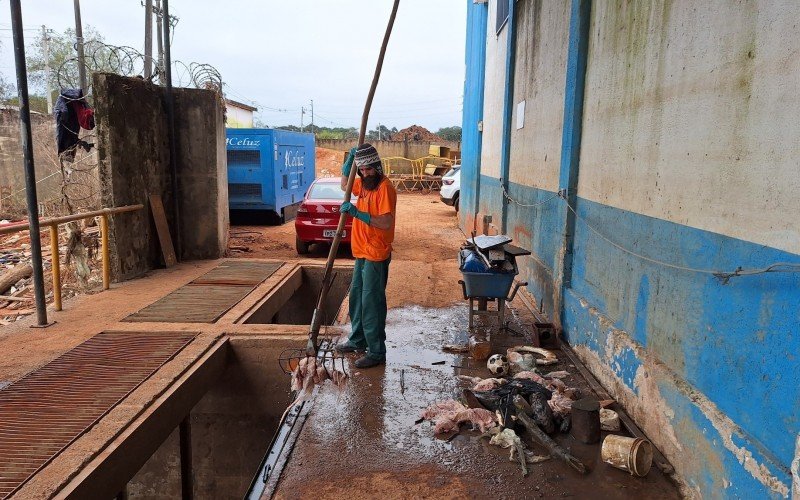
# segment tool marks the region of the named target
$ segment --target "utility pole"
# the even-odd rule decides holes
[[[47,110],[48,114],[53,114],[53,106],[51,86],[50,73],[49,35],[48,37],[46,26],[42,24],[42,41],[44,57],[45,71],[46,94],[47,104]]]
[[[300,131],[302,132],[304,128],[304,124],[303,126],[304,120],[305,108],[303,107],[301,107],[301,116]]]
[[[79,76],[80,86],[85,97],[88,88],[87,85],[85,61],[84,52],[84,40],[82,34],[82,28],[80,6],[80,0],[74,0],[74,6],[76,41],[77,54],[78,58]]]
[[[23,155],[23,163],[25,175],[26,195],[33,274],[34,292],[37,315],[37,326],[42,327],[48,326],[44,288],[39,218],[31,127],[30,110],[21,7],[21,0],[10,0],[13,43],[19,104],[21,143]]]
[[[382,140],[381,139],[381,125],[379,121],[377,130],[378,132],[378,141]]]
[[[182,227],[180,213],[180,200],[177,167],[177,137],[175,129],[174,97],[172,83],[172,66],[170,41],[169,6],[168,0],[163,1],[163,11],[159,10],[159,14],[163,16],[166,21],[164,27],[164,78],[170,153],[170,165],[174,228],[177,257],[179,261],[183,259],[182,234]]]
[[[163,26],[162,19],[161,0],[155,0],[156,8],[157,36],[157,49],[158,53],[157,64],[157,71],[160,79],[163,78]]]
[[[153,0],[146,0],[145,5],[146,16],[145,19],[144,64],[144,78],[148,80],[152,77],[152,24],[153,4]]]
[[[314,106],[313,99],[310,101],[311,105],[311,132],[313,135],[314,131]]]

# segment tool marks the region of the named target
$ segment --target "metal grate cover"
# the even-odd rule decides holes
[[[190,342],[198,333],[191,332],[103,332],[88,340],[39,369],[32,372],[0,391],[0,498],[8,497],[65,448],[84,433],[104,415]]]
[[[274,273],[283,264],[280,262],[272,263],[230,260],[224,262],[209,272],[139,311],[126,317],[124,321],[129,322],[207,323],[212,323],[247,295],[259,284]]]
[[[228,186],[229,195],[231,199],[237,200],[246,199],[261,200],[262,196],[262,188],[261,184],[247,183],[230,183]]]

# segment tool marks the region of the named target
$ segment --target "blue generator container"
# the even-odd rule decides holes
[[[315,178],[315,139],[313,134],[273,129],[252,129],[228,128],[226,132],[229,208],[233,211],[237,210],[250,211],[268,211],[274,213],[284,222],[295,217],[297,210],[307,190]]]

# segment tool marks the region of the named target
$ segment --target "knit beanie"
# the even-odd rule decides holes
[[[374,167],[379,174],[383,175],[382,163],[379,155],[375,147],[368,143],[364,143],[358,147],[357,152],[356,150],[354,161],[357,168],[366,167]]]

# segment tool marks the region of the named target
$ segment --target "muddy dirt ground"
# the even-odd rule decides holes
[[[397,216],[394,249],[387,292],[389,308],[413,304],[431,307],[446,306],[462,298],[458,280],[462,278],[454,264],[459,246],[465,239],[457,224],[457,215],[454,209],[440,202],[438,193],[425,194],[400,192],[398,196]],[[279,226],[231,226],[228,256],[248,258],[298,259],[295,248],[295,231],[293,221]],[[329,246],[313,245],[309,257],[324,263],[328,256]],[[353,260],[347,248],[341,246],[338,259]]]

